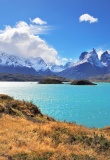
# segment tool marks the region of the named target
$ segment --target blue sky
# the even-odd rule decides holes
[[[61,61],[62,59],[65,63],[67,59],[71,58],[77,60],[82,51],[88,51],[95,47],[99,53],[99,51],[110,50],[110,32],[109,34],[110,26],[110,0],[0,0],[0,31],[1,29],[0,38],[0,43],[1,45],[0,50],[7,52],[10,54],[12,49],[12,54],[22,55],[25,48],[21,48],[21,39],[24,34],[25,33],[25,38],[27,33],[22,32],[23,35],[21,35],[21,30],[25,29],[27,23],[29,26],[29,32],[30,36],[28,42],[30,41],[31,45],[23,42],[24,46],[29,48],[24,55],[29,57],[32,52],[32,56],[40,56],[48,62]],[[42,24],[36,23],[33,21],[38,17],[43,23]],[[41,46],[35,47],[36,50],[31,49],[34,43],[38,43]],[[36,41],[34,42],[34,37],[31,36],[38,36]],[[25,22],[26,24],[20,23],[18,27],[16,24],[20,22]],[[91,17],[93,18],[91,24],[90,21]],[[42,30],[38,32],[38,27]],[[48,50],[43,52],[43,48]],[[82,15],[82,21],[79,19]],[[17,34],[18,30],[19,29],[19,34]],[[14,33],[16,28],[16,34]],[[7,27],[5,26],[9,26],[12,28]],[[13,31],[13,36],[11,35]],[[17,42],[19,38],[19,43]],[[11,45],[14,43],[14,46]],[[30,31],[31,26],[31,33]],[[50,54],[51,56],[47,55]],[[23,26],[23,28],[20,27]],[[4,41],[5,38],[5,43]]]

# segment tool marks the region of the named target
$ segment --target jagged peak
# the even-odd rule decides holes
[[[86,51],[82,52],[79,58],[80,61],[86,59],[91,58],[89,57],[96,56],[98,59],[98,56],[96,51],[93,47],[93,50],[89,52]]]
[[[93,52],[96,52],[96,50],[97,49],[93,48]]]
[[[108,51],[105,51],[101,56],[100,61],[106,66],[110,66],[110,55]]]
[[[79,60],[83,60],[88,53],[89,52],[83,51],[85,52],[82,52],[79,58]]]
[[[108,51],[107,51],[103,52],[104,53],[100,56],[106,55],[110,55]]]
[[[75,66],[85,63],[89,63],[95,66],[102,67],[103,67],[103,65],[100,61],[98,57],[98,55],[95,49],[93,47],[93,50],[89,52],[85,52],[87,51],[81,53],[80,57],[79,58],[79,62],[78,62],[73,66]]]

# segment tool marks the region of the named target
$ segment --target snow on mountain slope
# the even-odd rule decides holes
[[[44,72],[50,74],[53,72],[55,72],[56,75],[58,72],[62,72],[61,76],[62,75],[64,75],[68,77],[68,74],[72,74],[69,76],[73,77],[73,75],[79,77],[77,76],[81,77],[83,75],[90,75],[88,76],[95,74],[100,74],[105,72],[105,67],[106,69],[108,65],[109,66],[109,70],[106,72],[109,72],[110,68],[110,55],[108,52],[104,52],[101,57],[101,60],[99,60],[98,56],[94,48],[91,52],[84,52],[80,55],[79,60],[77,63],[72,62],[74,61],[68,62],[64,65],[58,65],[51,63],[53,64],[46,64],[44,60],[40,57],[32,58],[22,58],[17,56],[11,55],[5,54],[7,53],[0,52],[0,67],[1,65],[3,69],[3,66],[10,67],[8,66],[12,67],[12,66],[16,68],[19,67],[24,67],[31,70],[32,69],[36,72],[43,75]],[[79,76],[80,74],[81,76]],[[66,72],[63,72],[64,71]]]
[[[67,62],[64,66],[65,70],[67,68],[70,68],[74,66],[75,62],[73,61],[69,61],[71,62]]]
[[[49,65],[50,70],[54,72],[60,72],[64,70],[63,65],[55,65],[55,64],[51,66]]]
[[[64,65],[58,65],[51,63],[53,64],[48,64],[49,68],[52,72],[57,72],[55,73],[60,72],[64,70],[73,66],[74,64],[73,60],[72,62],[68,62]]]
[[[107,67],[108,66],[110,66],[110,53],[109,55],[108,51],[105,51],[101,56],[101,60],[100,58],[101,63]]]
[[[34,58],[27,59],[25,60],[25,64],[28,68],[29,67],[33,68],[37,71],[41,70],[44,71],[48,69],[48,67],[47,65],[42,58],[38,57]]]
[[[65,78],[76,79],[88,79],[90,77],[94,76],[107,74],[109,71],[100,61],[96,52],[94,48],[91,52],[84,52],[80,55],[79,60],[79,61],[72,66],[73,67],[68,68],[63,71],[59,73],[58,72],[58,76],[61,76]]]
[[[25,66],[25,64],[22,59],[18,57],[13,55],[9,55],[5,53],[0,52],[0,65],[5,66],[15,66],[13,67],[17,66],[21,66],[19,67],[24,66]]]
[[[83,64],[87,62],[88,62],[93,65],[99,67],[104,67],[102,63],[101,63],[95,50],[94,48],[91,52],[84,52],[80,55],[79,60],[76,64],[73,65],[75,66],[79,66],[77,65]]]
[[[33,68],[34,69],[37,71],[44,71],[48,69],[48,66],[47,65],[42,58],[38,57],[34,58],[29,58],[27,59],[18,57],[13,55],[9,55],[5,53],[0,52],[0,65],[4,66],[8,66],[21,67]]]

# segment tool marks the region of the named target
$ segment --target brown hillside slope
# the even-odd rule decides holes
[[[0,160],[110,160],[110,128],[108,127],[104,129],[89,129],[85,127],[74,124],[75,123],[58,122],[47,116],[44,116],[37,107],[30,102],[21,101],[15,100],[8,96],[4,95],[0,95]]]

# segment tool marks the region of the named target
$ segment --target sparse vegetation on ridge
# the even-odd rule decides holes
[[[35,105],[30,102],[15,100],[11,97],[6,95],[0,95],[0,160],[110,160],[110,126],[103,129],[99,129],[93,128],[94,129],[89,129],[83,126],[80,126],[74,123],[60,122],[55,120],[50,117],[43,115],[39,109]]]

